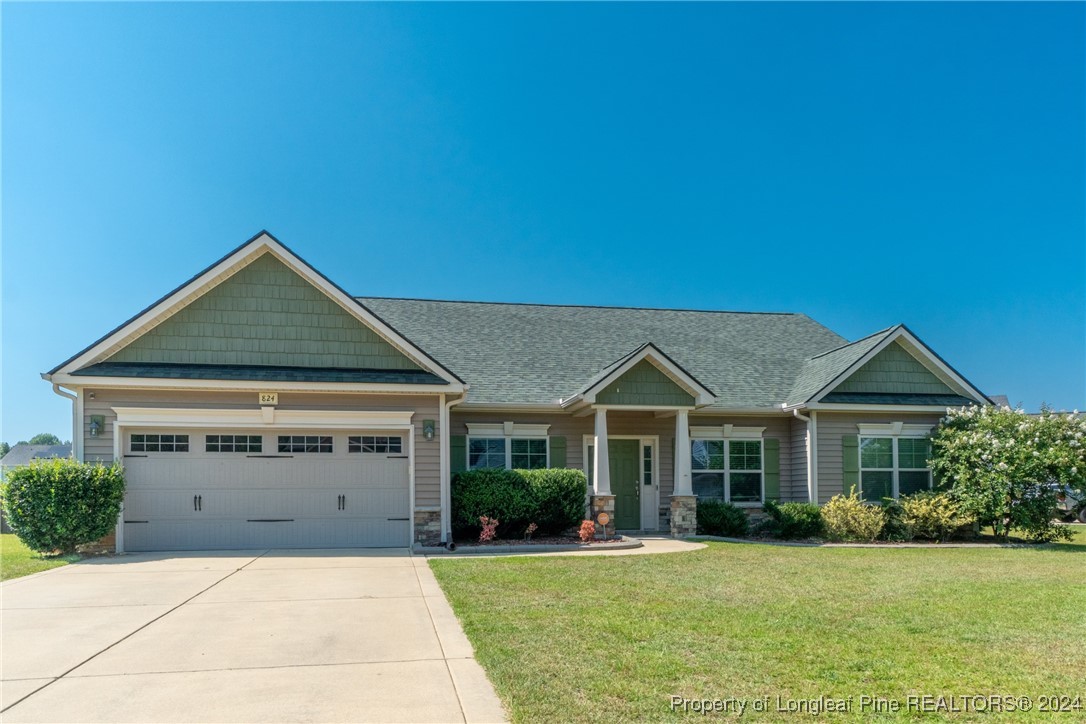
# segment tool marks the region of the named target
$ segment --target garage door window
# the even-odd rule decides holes
[[[189,447],[189,436],[174,434],[132,434],[130,444],[132,452],[188,452]]]
[[[357,453],[398,454],[402,452],[402,437],[398,436],[349,436],[348,441],[348,453]]]
[[[333,445],[331,436],[278,436],[278,453],[333,453]]]
[[[206,452],[239,453],[262,453],[262,437],[245,435],[206,435]]]

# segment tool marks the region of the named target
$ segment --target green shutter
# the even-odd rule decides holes
[[[776,438],[766,438],[763,443],[764,461],[763,460],[764,470],[765,496],[767,500],[780,501],[780,441]]]
[[[567,456],[566,438],[562,436],[550,436],[549,465],[552,468],[565,468]]]
[[[467,466],[466,435],[450,435],[450,466],[451,474],[454,475],[465,470]]]
[[[842,439],[843,469],[843,493],[848,495],[854,486],[858,492],[860,488],[859,461],[859,444],[857,435],[845,435]]]

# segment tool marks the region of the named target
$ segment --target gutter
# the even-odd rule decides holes
[[[806,422],[806,444],[808,501],[816,504],[818,499],[817,486],[817,412],[811,411],[809,417],[800,413],[798,407],[791,410],[794,418]]]
[[[54,393],[72,401],[72,455],[74,459],[81,462],[83,458],[83,444],[81,424],[82,412],[82,395],[63,390],[59,384],[51,382]],[[40,376],[47,381],[51,381],[51,375],[44,373]]]

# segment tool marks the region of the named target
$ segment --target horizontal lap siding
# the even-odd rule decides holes
[[[881,424],[896,422],[937,425],[942,416],[938,413],[831,413],[822,411],[817,414],[818,495],[820,503],[825,503],[833,496],[843,493],[843,474],[842,439],[845,435],[858,435],[860,423]]]
[[[439,421],[438,397],[434,395],[365,395],[297,393],[279,393],[279,410],[378,411],[412,410],[413,414],[415,454],[415,503],[416,507],[440,505],[440,460],[439,446],[440,430],[432,441],[426,441],[422,434],[423,420]],[[107,390],[95,389],[95,399],[84,399],[84,460],[110,462],[113,458],[113,424],[116,418],[112,407],[132,407],[206,409],[257,409],[254,392],[188,392],[145,390]],[[93,415],[103,416],[104,424],[98,438],[90,437],[90,422]]]
[[[784,493],[785,478],[782,473],[782,499],[805,503],[808,499],[808,484],[807,441],[808,423],[794,417],[791,419],[790,462],[792,472],[789,497],[785,498]],[[785,458],[785,448],[782,442],[782,458]]]

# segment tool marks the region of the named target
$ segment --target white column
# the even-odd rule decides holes
[[[678,496],[692,496],[691,459],[688,412],[687,410],[680,410],[676,417],[676,438],[674,467],[675,475],[673,495]]]
[[[606,409],[596,409],[595,414],[595,427],[594,448],[593,469],[594,473],[593,490],[593,495],[611,495],[609,468],[608,438]]]

